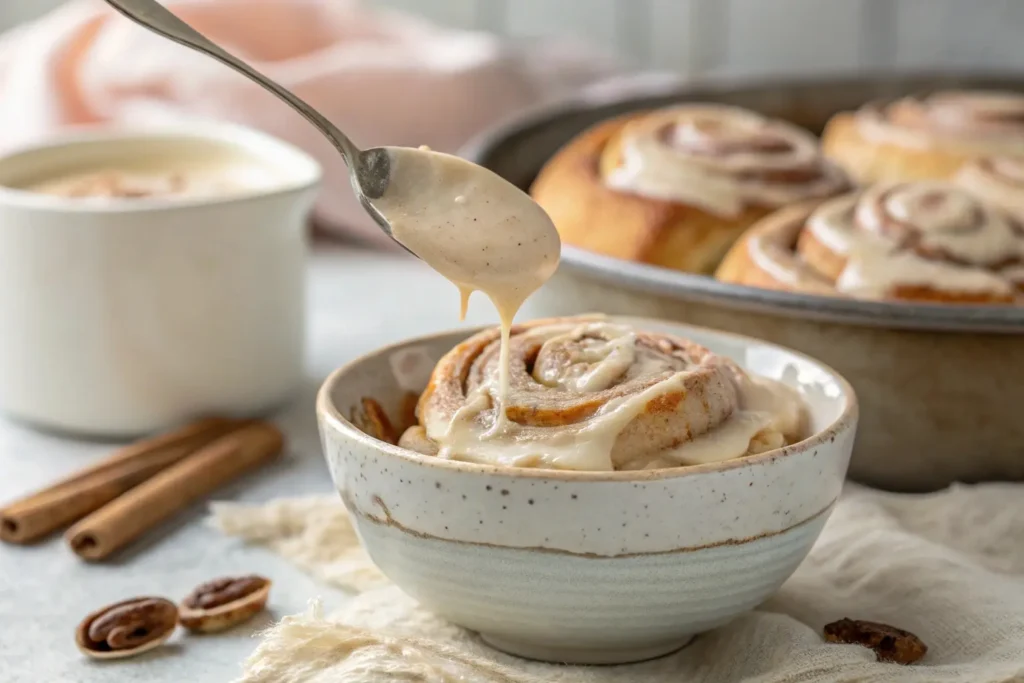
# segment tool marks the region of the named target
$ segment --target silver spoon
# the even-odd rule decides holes
[[[154,0],[105,0],[116,10],[133,21],[166,38],[214,58],[250,79],[278,97],[298,112],[318,129],[340,153],[349,170],[350,181],[360,204],[386,234],[394,240],[390,225],[369,200],[381,198],[389,187],[391,164],[387,148],[373,148],[362,151],[342,132],[321,114],[294,94],[209,40]]]

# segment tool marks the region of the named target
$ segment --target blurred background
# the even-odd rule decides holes
[[[263,476],[216,492],[216,497],[258,502],[329,491],[313,401],[323,378],[342,364],[403,339],[457,326],[456,288],[386,238],[356,199],[338,151],[297,113],[226,66],[140,28],[97,0],[0,0],[0,486],[0,498],[39,518],[38,538],[94,519],[61,516],[80,489],[44,490],[127,438],[164,431],[198,414],[267,415],[286,433],[288,455]],[[670,81],[674,92],[654,107],[697,97],[668,71],[692,82],[746,80],[754,87],[709,88],[699,95],[820,130],[833,118],[849,121],[848,162],[916,178],[945,178],[977,155],[1024,153],[1024,0],[158,0],[195,28],[303,99],[362,146],[420,146],[470,156],[526,188],[546,162],[585,128],[616,113],[649,108]],[[596,311],[683,320],[795,348],[854,379],[862,416],[851,476],[864,483],[899,490],[934,490],[952,482],[1022,477],[1020,404],[1024,402],[1024,307],[971,307],[962,318],[941,307],[884,310],[876,319],[831,296],[772,308],[756,290],[666,276],[663,266],[711,274],[741,233],[794,199],[729,215],[747,182],[816,187],[837,174],[820,141],[792,132],[768,134],[735,111],[654,126],[680,151],[681,173],[668,162],[666,181],[687,185],[693,157],[706,157],[716,179],[670,200],[686,211],[665,210],[659,177],[653,194],[607,182],[605,158],[619,171],[621,151],[584,147],[593,167],[570,163],[552,193],[578,230],[618,253],[587,255],[588,239],[564,240],[563,270],[530,301],[518,320]],[[832,587],[852,586],[843,599],[863,614],[914,614],[899,627],[926,626],[944,672],[963,666],[957,681],[998,680],[984,665],[1023,670],[1021,585],[1001,580],[1024,562],[1023,492],[964,486],[920,501],[858,496],[843,515],[851,526],[833,536],[810,569],[822,573],[773,606],[772,633],[781,634],[778,609],[787,605],[798,622],[816,614],[809,600],[846,614]],[[152,515],[146,537],[104,568],[77,564],[75,553],[95,551],[94,542],[0,551],[0,615],[0,683],[113,680],[109,667],[84,667],[70,640],[72,623],[101,604],[136,595],[184,595],[187,585],[244,570],[274,577],[274,616],[299,613],[321,587],[275,558],[216,534],[189,503],[212,481],[203,471],[166,526]],[[975,284],[1011,299],[1024,242],[995,211],[957,210],[973,222],[898,220],[910,237],[947,230],[985,262],[964,274],[940,241],[901,239],[920,256],[955,262],[951,279],[928,259],[910,258],[908,287],[973,301]],[[151,683],[233,679],[254,644],[247,630],[232,639],[192,638],[184,658],[157,653],[131,676]],[[1009,91],[906,105],[893,137],[864,135],[851,112],[867,103],[938,88],[958,87]],[[783,643],[780,657],[746,657],[770,680],[766,663],[812,662],[821,680],[834,680],[819,657],[794,648],[812,645],[807,624],[794,622],[795,641]],[[281,549],[338,532],[315,507],[296,537],[254,536]],[[330,579],[352,563],[346,540],[338,552],[299,560],[306,570]],[[581,92],[577,106],[512,127],[498,123]],[[138,482],[113,468],[84,484],[121,496]],[[1024,206],[1024,163],[1006,165],[1005,202]],[[97,514],[104,525],[133,531],[140,526],[107,496]],[[469,308],[466,325],[495,324],[494,306],[478,295]],[[956,592],[917,591],[918,564],[931,561],[930,583]],[[837,485],[846,462],[825,470],[815,497]],[[877,267],[878,290],[889,292],[903,281]],[[775,646],[758,631],[753,645],[737,638],[743,652]],[[790,289],[802,271],[782,268],[778,288]],[[26,658],[24,633],[47,633]],[[837,77],[859,72],[877,76],[852,85]],[[1003,86],[982,85],[984,72],[999,72]],[[380,380],[394,401],[408,389]],[[825,396],[815,375],[795,379]],[[123,533],[106,553],[136,541]],[[488,153],[478,134],[494,126]],[[913,72],[954,78],[898,79]],[[828,266],[853,260],[829,251]],[[782,87],[784,77],[819,81]],[[27,527],[3,518],[0,531]],[[954,208],[974,205],[949,192]],[[212,194],[192,202],[191,186]],[[55,585],[68,589],[54,608]]]
[[[827,73],[860,69],[969,67],[1014,68],[1024,64],[1024,2],[1013,0],[370,0],[367,4],[405,10],[451,27],[481,29],[516,37],[573,36],[620,55],[632,65],[671,69],[690,76]],[[60,0],[1,0],[0,30],[40,15],[60,4]]]

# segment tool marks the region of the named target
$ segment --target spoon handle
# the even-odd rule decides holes
[[[216,45],[186,23],[177,17],[155,0],[105,0],[110,6],[133,21],[173,41],[210,56],[246,76],[266,89],[288,104],[322,132],[340,152],[350,169],[358,167],[360,151],[351,140],[329,121],[305,102],[278,84]]]

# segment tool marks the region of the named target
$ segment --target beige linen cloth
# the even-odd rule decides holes
[[[162,0],[163,4],[199,30],[315,106],[360,145],[425,145],[452,153],[482,129],[511,114],[542,103],[616,73],[609,60],[562,38],[516,47],[485,33],[445,29],[406,15],[372,8],[354,0]],[[336,151],[301,117],[253,83],[219,63],[151,33],[114,12],[101,0],[74,0],[42,18],[0,36],[0,150],[21,146],[70,127],[95,125],[146,126],[181,123],[196,117],[232,121],[264,130],[309,151],[325,168],[325,185],[316,210],[321,227],[390,244],[360,208],[348,185],[346,171]]]
[[[270,548],[322,580],[358,593],[341,612],[325,616],[315,604],[307,614],[288,617],[262,635],[262,641],[244,667],[240,683],[376,683],[380,682],[581,683],[843,683],[998,683],[1024,680],[1024,485],[989,484],[957,487],[931,495],[889,495],[850,484],[809,557],[780,591],[759,609],[701,637],[680,652],[652,662],[616,667],[570,667],[528,662],[490,650],[473,635],[425,613],[374,569],[360,547],[344,508],[335,497],[283,500],[260,506],[216,504],[212,521],[224,532]],[[908,667],[876,662],[873,652],[858,646],[823,643],[822,625],[844,617],[880,621],[915,632],[930,648],[922,662]]]

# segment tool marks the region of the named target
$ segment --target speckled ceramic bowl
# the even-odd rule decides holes
[[[756,340],[685,325],[650,320],[617,318],[640,329],[667,332],[694,340],[758,373],[800,388],[810,407],[813,435],[798,444],[756,456],[710,465],[641,472],[575,472],[492,467],[441,460],[386,444],[363,433],[348,419],[363,397],[374,397],[396,417],[411,380],[404,367],[415,357],[423,370],[476,330],[460,330],[412,340],[367,355],[336,371],[321,388],[317,408],[325,453],[335,483],[371,558],[390,579],[429,609],[479,634],[495,648],[530,658],[573,663],[621,663],[659,656],[681,647],[696,634],[721,625],[762,602],[790,576],[815,542],[841,489],[853,444],[858,412],[855,395],[846,381],[829,368],[796,352]]]

